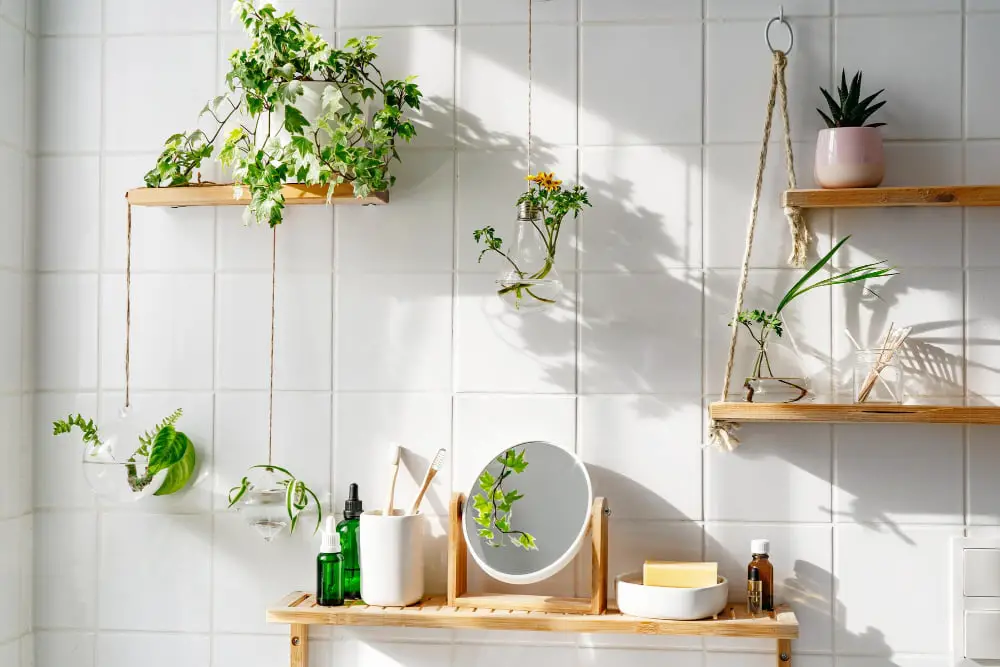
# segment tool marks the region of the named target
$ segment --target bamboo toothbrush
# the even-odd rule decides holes
[[[443,448],[438,450],[428,469],[422,484],[413,503],[409,512],[410,515],[416,514],[423,498],[432,481],[438,472],[443,466],[446,450]]]
[[[401,453],[401,447],[397,445],[392,448],[390,455],[390,463],[392,470],[390,484],[385,505],[384,516],[392,516],[393,510],[394,491],[399,468],[400,457]]]

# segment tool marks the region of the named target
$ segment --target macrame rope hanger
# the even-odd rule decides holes
[[[762,140],[746,236],[746,240],[732,321],[735,321],[742,308],[748,281],[749,267],[767,158],[773,115],[776,103],[779,109],[784,129],[784,148],[788,190],[796,188],[793,151],[790,136],[790,125],[787,108],[787,90],[786,81],[787,55],[791,52],[794,41],[793,29],[784,16],[782,7],[779,11],[779,15],[768,22],[765,31],[766,44],[773,56],[771,80]],[[792,267],[800,268],[804,266],[808,245],[808,235],[802,210],[798,207],[784,207],[784,213],[788,221],[793,243],[793,247],[789,262]],[[734,434],[739,424],[712,419],[709,428],[709,439],[712,444],[728,451],[734,450],[739,444],[739,440]],[[720,400],[727,401],[735,359],[738,327],[732,325],[729,348]],[[784,27],[788,35],[788,50],[777,49],[772,45],[770,31],[775,22]]]

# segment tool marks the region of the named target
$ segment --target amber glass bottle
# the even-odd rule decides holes
[[[758,568],[761,585],[761,604],[763,611],[768,612],[774,611],[773,567],[769,559],[769,541],[762,539],[758,539],[751,542],[752,560],[748,566],[748,581],[752,568]]]

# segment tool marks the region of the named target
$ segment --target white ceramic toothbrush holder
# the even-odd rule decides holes
[[[360,518],[359,537],[361,577],[361,598],[367,604],[377,606],[407,606],[418,602],[424,595],[424,574],[423,539],[425,519],[422,514],[406,515],[403,510],[394,510],[392,516],[383,516],[382,510],[366,511]]]

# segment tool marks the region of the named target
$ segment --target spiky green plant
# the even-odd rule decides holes
[[[837,89],[839,102],[834,99],[826,89],[820,88],[830,110],[830,116],[818,108],[816,109],[826,123],[829,128],[858,127],[878,127],[886,125],[880,122],[866,124],[867,120],[887,102],[883,100],[873,105],[874,100],[885,90],[883,89],[861,100],[861,93],[862,71],[858,71],[853,77],[849,86],[846,77],[846,71],[842,70],[841,82]]]

